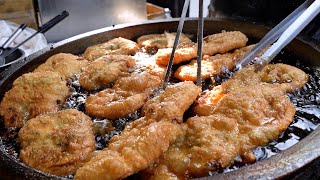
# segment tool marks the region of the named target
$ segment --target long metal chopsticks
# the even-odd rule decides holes
[[[38,31],[33,34],[26,39],[24,41],[17,45],[13,48],[8,51],[7,51],[2,54],[0,54],[0,67],[3,67],[11,64],[15,62],[14,61],[12,62],[6,63],[5,58],[15,51],[16,50],[22,45],[31,39],[35,36],[40,33],[44,33],[51,29],[53,27],[61,21],[65,19],[70,14],[66,11],[63,11],[62,13],[56,16],[52,19],[46,23],[41,27],[38,30]]]
[[[168,63],[168,64],[164,80],[162,88],[165,89],[168,84],[171,71],[173,63],[174,55],[179,42],[179,41],[183,27],[187,11],[188,8],[190,3],[190,0],[185,0],[184,4],[183,9],[179,23],[173,47],[169,62]]]
[[[0,50],[0,54],[2,54],[2,53],[16,38],[16,37],[20,35],[21,33],[27,26],[26,24],[21,24],[8,39],[2,46]]]
[[[174,57],[175,52],[179,42],[184,23],[188,7],[189,7],[190,1],[191,0],[185,0],[185,1],[181,17],[179,23],[175,39],[170,58],[168,64],[165,76],[164,82],[162,88],[165,89],[168,84],[169,79],[173,63]],[[199,0],[199,14],[198,27],[197,42],[198,46],[197,51],[197,66],[198,64],[197,73],[197,85],[201,87],[202,86],[201,73],[201,67],[203,39],[203,28],[204,24],[203,13],[203,0]]]
[[[203,29],[204,25],[203,12],[203,0],[199,0],[199,14],[198,27],[197,44],[198,42],[197,57],[197,86],[202,87],[201,70],[202,51],[203,50],[202,45],[203,47]]]

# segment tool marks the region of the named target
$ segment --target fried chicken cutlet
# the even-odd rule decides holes
[[[278,87],[287,93],[291,93],[296,91],[303,87],[307,83],[308,79],[308,75],[301,70],[295,67],[288,65],[278,63],[280,64],[270,64],[266,66],[260,71],[255,70],[254,66],[248,66],[238,71],[228,80],[224,82],[219,86],[214,87],[212,90],[208,91],[199,98],[196,103],[194,110],[197,115],[210,115],[220,99],[224,97],[228,93],[240,88],[244,87],[248,87],[254,85],[267,83],[273,86]]]
[[[81,87],[87,90],[95,90],[100,89],[108,84],[125,75],[128,73],[129,68],[133,67],[135,63],[134,59],[130,56],[126,55],[106,55],[97,59],[91,63],[91,64],[84,68],[83,72],[80,75],[79,82]]]
[[[81,71],[82,68],[86,67],[89,63],[88,61],[81,57],[77,56],[67,53],[60,53],[52,56],[46,60],[46,62],[37,67],[34,71],[35,72],[46,71],[50,71],[57,72],[62,78],[67,79],[71,77],[77,73]]]
[[[45,113],[58,111],[62,105],[69,94],[69,89],[67,86],[67,82],[58,74],[54,72],[48,71],[42,71],[38,72],[28,73],[21,76],[14,81],[12,89],[6,92],[2,101],[0,105],[0,115],[3,116],[5,127],[14,127],[18,128],[22,127],[28,120],[37,116],[38,115]]]
[[[91,155],[95,148],[95,143],[93,131],[91,127],[92,122],[90,118],[80,111],[69,109],[54,113],[50,113],[38,116],[35,118],[29,120],[19,132],[19,139],[21,143],[20,159],[27,165],[44,172],[51,173],[56,175],[63,176],[74,174],[76,170],[89,160]]]
[[[166,88],[163,92],[154,98],[149,100],[142,109],[142,113],[146,118],[153,119],[173,119],[178,122],[182,124],[183,118],[183,114],[190,106],[194,101],[195,98],[197,98],[201,91],[200,87],[195,86],[193,82],[189,81],[184,82],[175,84]]]
[[[115,38],[103,43],[88,47],[85,51],[83,55],[86,60],[92,61],[104,55],[132,55],[136,53],[138,51],[139,47],[137,43],[133,41],[120,37],[119,38]]]
[[[221,74],[225,69],[229,70],[233,69],[237,60],[247,52],[252,49],[254,45],[250,45],[239,49],[237,49],[232,53],[218,54],[214,56],[203,56],[203,58],[201,64],[201,77],[203,80],[208,79],[213,76],[216,75]],[[188,64],[180,66],[175,72],[174,75],[175,79],[176,78],[183,81],[187,81],[185,80],[196,82],[197,80],[197,60],[193,60]]]
[[[125,117],[133,113],[142,107],[148,99],[154,90],[160,86],[162,81],[160,77],[151,73],[147,71],[142,72],[136,72],[127,77],[123,77],[115,81],[113,88],[108,88],[95,94],[88,97],[86,101],[85,109],[88,114],[97,117],[101,117],[113,119]]]
[[[176,117],[182,116],[181,114],[181,110],[176,111],[176,115],[168,108],[153,109],[153,113],[162,114],[168,114],[172,116],[154,116],[152,117],[146,116],[135,121],[127,125],[120,135],[113,136],[110,141],[109,147],[101,151],[90,161],[77,171],[75,178],[78,179],[95,179],[99,178],[108,179],[119,179],[124,178],[145,168],[156,161],[168,148],[171,142],[173,141],[184,132],[184,128],[176,123]],[[164,107],[173,105],[174,110],[180,107],[185,110],[188,108],[184,106],[190,106],[199,94],[200,89],[192,82],[182,82],[168,87],[157,97],[161,96],[155,101],[150,100],[147,102],[148,106],[147,110],[156,103]],[[168,95],[175,91],[175,95],[169,98]],[[174,104],[178,101],[182,101],[184,102]]]
[[[179,137],[160,158],[159,162],[151,166],[143,172],[142,176],[148,179],[184,179],[207,176],[209,175],[209,171],[214,171],[227,166],[232,163],[235,158],[238,154],[246,161],[252,161],[254,156],[251,152],[255,147],[265,145],[274,140],[288,127],[292,120],[295,113],[295,109],[291,102],[281,89],[268,85],[257,85],[250,88],[240,88],[227,94],[224,98],[222,98],[210,116],[190,117],[186,122],[187,129],[185,134]]]
[[[228,32],[224,32],[211,35],[204,38],[203,51],[203,55],[207,55],[211,56],[215,54],[221,53],[225,53],[231,50],[243,47],[245,46],[248,40],[246,36],[242,33],[238,31],[232,31]],[[178,63],[189,61],[197,57],[197,43],[182,43],[176,50],[174,57],[173,64],[180,64]],[[156,63],[164,66],[168,64],[172,50],[172,48],[167,48],[163,49],[159,49],[156,55]]]
[[[162,34],[152,34],[144,35],[138,38],[137,41],[137,42],[139,46],[144,48],[149,52],[153,50],[156,50],[166,48],[172,48],[173,46],[176,34],[177,33],[170,33],[166,32]],[[193,42],[184,34],[182,32],[179,41],[179,43],[189,43]]]
[[[93,158],[76,172],[75,179],[121,179],[126,177],[145,168],[156,161],[162,153],[168,149],[169,145],[181,132],[179,125],[164,121],[165,122],[155,122],[141,128],[134,128],[129,131],[124,130],[119,137],[113,137],[108,148],[98,152]]]

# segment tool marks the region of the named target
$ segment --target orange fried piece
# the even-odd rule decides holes
[[[62,78],[67,79],[79,72],[80,72],[82,68],[86,67],[89,63],[88,61],[81,57],[77,56],[67,53],[60,53],[55,55],[54,55],[47,59],[45,63],[40,65],[37,69],[34,70],[34,72],[46,71],[50,71],[57,72]]]
[[[227,94],[218,103],[210,116],[193,117],[187,120],[186,124],[187,128],[186,133],[178,138],[160,158],[159,162],[145,170],[143,176],[152,179],[184,179],[207,176],[209,175],[209,171],[214,171],[228,166],[238,154],[242,157],[244,161],[254,161],[254,156],[250,151],[258,146],[265,145],[274,140],[288,127],[292,120],[295,113],[295,109],[288,98],[281,89],[270,85],[257,85],[250,88],[240,88]]]
[[[204,81],[204,79],[209,79],[211,76],[219,74],[223,72],[223,68],[230,69],[234,68],[234,63],[232,59],[228,56],[226,56],[222,55],[218,57],[216,54],[216,56],[213,60],[213,58],[209,58],[206,56],[204,56],[201,62],[201,77]],[[174,75],[175,78],[184,81],[191,81],[196,82],[197,80],[197,69],[198,65],[197,64],[197,60],[192,60],[189,64],[180,66],[175,72]]]
[[[238,31],[232,31],[228,32],[223,32],[211,35],[208,36],[204,38],[203,51],[203,55],[211,55],[209,56],[219,53],[225,53],[231,50],[243,47],[245,46],[248,40],[248,38],[242,32]]]
[[[63,176],[74,174],[78,168],[91,159],[89,158],[95,147],[94,135],[91,126],[92,122],[90,118],[80,111],[70,109],[57,112],[58,113],[51,113],[40,115],[35,118],[29,120],[19,132],[19,139],[21,143],[20,160],[29,166],[47,173]]]
[[[84,58],[90,61],[92,61],[104,55],[109,55],[113,54],[113,55],[117,54],[126,55],[130,55],[134,54],[138,51],[139,47],[138,44],[133,41],[120,37],[119,38],[115,38],[103,43],[88,47],[85,51],[83,57],[84,55]]]
[[[123,77],[115,81],[113,88],[114,89],[121,89],[121,90],[130,92],[139,93],[148,92],[146,93],[150,94],[161,85],[162,81],[161,79],[162,77],[149,71],[144,71],[139,73],[137,72],[132,73],[131,75],[127,77]]]
[[[163,34],[154,34],[144,35],[138,38],[137,41],[137,42],[140,47],[144,47],[147,51],[156,50],[166,48],[172,48],[173,46],[176,34],[177,33],[170,33],[166,32]],[[192,42],[185,34],[181,33],[180,39],[179,43],[188,43]]]
[[[231,50],[243,47],[248,41],[247,37],[242,33],[238,31],[232,31],[228,32],[224,32],[216,34],[211,35],[204,38],[203,51],[203,55],[209,55],[211,56],[215,54],[221,53],[225,53]],[[197,57],[197,44],[193,43],[186,43],[180,45],[177,49],[174,56],[173,64],[180,64],[178,63],[189,61]],[[156,55],[156,60],[157,64],[162,65],[167,65],[169,61],[172,50],[172,48],[168,48],[164,49],[159,49]]]
[[[58,111],[61,106],[64,102],[66,98],[69,94],[69,89],[65,80],[62,79],[60,75],[54,72],[48,71],[42,71],[40,72],[28,73],[21,76],[14,81],[12,89],[6,92],[2,101],[0,105],[0,115],[3,116],[5,127],[23,127],[26,121],[39,115],[45,113]]]
[[[135,63],[134,59],[130,56],[126,55],[107,55],[101,57],[94,61],[88,66],[86,67],[80,75],[79,82],[80,82],[80,86],[87,90],[95,90],[100,89],[110,83],[114,81],[128,72],[129,68],[133,67]]]
[[[214,56],[204,56],[201,63],[201,78],[204,79],[208,79],[213,76],[216,75],[220,74],[223,72],[224,68],[229,70],[233,69],[237,60],[253,47],[253,45],[251,45],[238,49],[236,49],[233,53],[219,54],[218,54]],[[192,60],[189,64],[180,66],[176,71],[174,74],[174,77],[180,80],[185,81],[185,80],[197,82],[197,62],[196,60]]]
[[[186,82],[181,82],[168,87],[160,94],[154,98],[150,100],[143,106],[142,110],[142,114],[148,119],[172,119],[182,124],[183,119],[183,115],[186,110],[191,106],[202,90],[193,83],[194,82],[188,81],[184,81]]]
[[[184,62],[189,61],[197,57],[197,51],[196,44],[192,42],[188,42],[190,43],[183,43],[178,46],[175,52],[174,57],[173,64],[178,64]],[[172,52],[172,48],[166,48],[162,49],[159,49],[155,56],[156,56],[156,62],[158,65],[165,66],[168,64]]]
[[[227,94],[225,93],[224,93],[221,85],[215,87],[211,90],[210,91],[206,91],[203,95],[198,98],[193,109],[193,110],[197,115],[202,116],[207,116],[211,114],[220,100]]]
[[[94,95],[89,96],[86,101],[85,108],[87,113],[92,116],[97,117],[102,117],[106,118],[115,119],[125,117],[133,113],[142,107],[148,98],[148,93],[134,93],[121,90],[116,90],[108,88]]]
[[[168,149],[169,145],[176,137],[182,133],[180,126],[164,121],[162,122],[156,122],[143,126],[126,129],[118,136],[112,138],[108,148],[99,152],[87,163],[76,172],[75,179],[121,179],[133,174],[147,167],[154,162]]]

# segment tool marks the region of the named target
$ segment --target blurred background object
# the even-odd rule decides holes
[[[46,47],[47,43],[46,39],[43,34],[38,34],[33,38],[31,39],[27,42],[22,45],[19,49],[23,50],[25,54],[25,56],[27,56]],[[1,20],[0,21],[0,46],[10,37],[19,26],[18,24],[9,21]],[[14,47],[26,39],[32,34],[36,32],[36,30],[32,28],[27,28],[22,31],[20,35],[18,35],[16,39],[8,46],[10,47]]]
[[[170,9],[171,13],[171,17],[180,17],[180,15],[181,15],[184,3],[185,0],[147,0],[147,2],[160,6],[166,8]],[[187,16],[189,16],[188,14],[187,12]]]
[[[166,19],[171,18],[171,12],[169,8],[165,8],[155,5],[151,3],[147,3],[146,6],[147,16],[148,20],[162,19]]]
[[[268,25],[272,27],[277,24],[306,0],[290,0],[292,1],[284,0],[241,0],[243,1],[235,0],[211,0],[209,8],[209,16],[217,18],[227,18],[236,19],[255,22],[262,23]],[[320,42],[320,14],[303,30],[302,34]]]
[[[190,0],[190,10],[189,17],[198,17],[199,1],[200,0]],[[208,8],[210,4],[210,0],[203,0],[203,7],[204,7],[203,11],[203,15],[204,17],[208,17],[209,15],[209,8]]]
[[[92,30],[118,24],[130,22],[135,22],[145,20],[147,20],[146,13],[146,0],[77,0],[38,0],[36,6],[38,10],[39,24],[40,25],[46,22],[53,17],[58,13],[64,10],[68,11],[70,15],[66,20],[62,22],[45,34],[46,37],[49,42],[56,42],[78,34],[80,34]]]
[[[34,28],[38,28],[37,23],[35,15],[35,11],[34,7],[33,0],[0,0],[0,21],[1,19],[14,22],[18,24],[22,24],[24,23],[28,25],[28,27]]]
[[[49,43],[53,43],[70,37],[79,34],[96,29],[128,22],[137,22],[147,20],[175,18],[180,17],[185,0],[0,0],[0,18],[20,24],[25,22],[30,27],[35,29],[40,26],[51,18],[56,14],[64,10],[70,11],[70,16],[63,22],[51,30],[45,35]],[[303,2],[305,0],[294,0],[290,1],[282,0],[241,0],[204,0],[204,17],[235,19],[243,21],[250,21],[265,24],[272,27],[279,22]],[[320,41],[320,32],[319,28],[320,22],[319,14],[305,29],[302,33],[303,34],[319,41]],[[198,0],[191,0],[188,12],[186,17],[198,17]]]

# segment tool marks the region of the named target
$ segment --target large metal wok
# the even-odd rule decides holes
[[[150,21],[146,23],[141,23],[121,25],[97,30],[83,34],[74,37],[55,44],[26,58],[20,62],[10,67],[0,74],[0,101],[6,92],[10,89],[14,80],[21,75],[31,71],[36,68],[39,64],[44,63],[47,58],[59,52],[66,52],[76,54],[81,54],[89,46],[117,37],[122,37],[135,40],[141,35],[153,33],[163,33],[165,30],[170,31],[175,31],[178,23],[178,19],[161,21]],[[251,179],[264,178],[262,179],[273,178],[289,177],[309,164],[320,160],[320,128],[317,129],[292,147],[269,158],[231,172],[226,173],[213,176],[207,178]],[[7,177],[12,177],[24,179],[50,179],[59,177],[43,173],[32,168],[28,167],[12,156],[12,152],[7,147],[0,138],[0,175]],[[253,43],[258,40],[271,29],[256,24],[227,20],[223,20],[205,19],[204,35],[220,32],[223,30],[239,30],[246,34]],[[286,47],[285,51],[294,57],[301,59],[312,66],[320,66],[320,44],[304,38],[298,38]],[[197,23],[197,19],[189,19],[185,22],[184,29],[184,33],[196,35]]]

